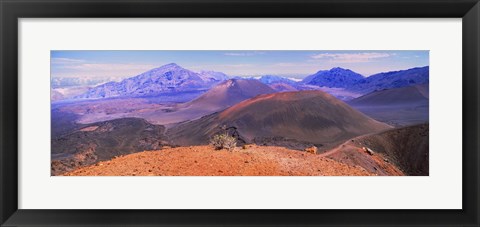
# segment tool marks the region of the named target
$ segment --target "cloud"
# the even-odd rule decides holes
[[[158,65],[144,64],[117,64],[83,63],[78,63],[76,64],[63,64],[52,68],[52,76],[61,77],[70,77],[74,76],[79,77],[112,77],[121,78],[135,76],[156,67],[160,67]]]
[[[288,79],[298,82],[302,81],[302,79],[293,77],[287,77]]]
[[[316,60],[321,59],[326,59],[330,61],[330,62],[339,63],[355,63],[370,62],[381,58],[385,58],[395,55],[393,54],[385,53],[373,52],[369,52],[371,53],[365,52],[367,53],[325,53],[313,55],[312,54],[311,58]]]
[[[233,69],[250,68],[255,66],[257,65],[251,64],[220,64],[216,65],[200,65],[185,67],[191,70],[202,71],[210,71],[208,70],[215,71],[219,71]]]
[[[229,56],[249,56],[260,55],[265,54],[265,52],[255,51],[251,52],[230,52],[224,53],[224,55]]]
[[[231,64],[229,65],[222,65],[225,67],[238,68],[251,67],[255,65],[251,64]]]
[[[271,66],[276,67],[308,67],[316,65],[312,63],[307,63],[291,62],[279,62],[281,63],[276,63]]]
[[[85,60],[79,59],[63,58],[51,58],[51,63],[54,64],[76,64],[85,62]]]
[[[85,63],[87,64],[83,64],[67,65],[62,68],[83,71],[110,71],[115,70],[113,71],[132,70],[137,70],[150,69],[155,67],[154,65],[148,64],[103,64],[89,63]]]

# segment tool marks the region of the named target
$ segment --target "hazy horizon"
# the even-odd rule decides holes
[[[105,51],[53,50],[51,54],[51,78],[76,78],[80,77],[86,79],[108,78],[112,80],[119,80],[137,75],[154,68],[171,63],[175,63],[185,68],[196,72],[205,71],[215,71],[224,73],[230,76],[252,77],[266,75],[276,75],[300,79],[322,70],[328,70],[335,67],[346,68],[368,77],[376,73],[401,70],[429,65],[429,51],[391,51],[368,50],[344,51],[320,51],[244,50],[207,51],[202,50],[148,51]]]

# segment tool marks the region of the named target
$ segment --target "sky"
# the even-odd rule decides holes
[[[101,50],[85,51],[74,50],[70,51],[56,50],[51,52],[51,77],[109,78],[116,80],[135,76],[151,69],[170,63],[175,63],[187,69],[197,72],[204,70],[222,72],[230,76],[250,76],[273,75],[287,76],[293,78],[302,78],[322,70],[326,70],[336,67],[346,68],[366,76],[382,72],[401,70],[429,65],[429,51],[421,50],[410,51],[378,50],[332,51],[333,50],[303,51],[242,50],[222,51],[191,51],[187,50],[171,51],[105,51]]]

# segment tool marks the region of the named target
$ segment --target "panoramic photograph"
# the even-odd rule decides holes
[[[138,50],[87,50],[52,50],[50,54],[51,144],[51,176],[429,176],[429,50]]]

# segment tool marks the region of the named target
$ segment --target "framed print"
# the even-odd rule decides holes
[[[40,1],[2,1],[1,112],[1,187],[0,219],[2,226],[56,225],[143,226],[209,225],[366,226],[479,225],[478,148],[479,5],[477,1],[301,1],[129,1]]]

